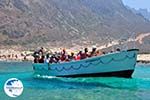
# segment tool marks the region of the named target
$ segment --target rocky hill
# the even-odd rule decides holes
[[[150,12],[146,9],[139,9],[138,12],[139,13],[141,14],[150,21]]]
[[[126,8],[123,4],[121,0],[0,0],[0,45],[19,45],[28,47],[45,45],[60,46],[64,45],[72,46],[76,44],[78,45],[85,44],[94,44],[96,43],[100,45],[105,44],[107,41],[119,39],[127,39],[135,33],[146,33],[150,32],[150,21],[146,20],[144,17],[134,13],[130,10]]]
[[[149,13],[148,9],[141,9],[143,8],[138,9],[138,10],[133,8],[127,7],[129,9],[134,13],[142,16],[148,20],[150,21],[150,11]]]

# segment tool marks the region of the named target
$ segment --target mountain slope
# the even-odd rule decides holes
[[[139,13],[141,14],[150,21],[150,12],[146,9],[139,9],[138,12]]]
[[[123,38],[127,39],[131,36],[133,32],[136,33],[143,33],[150,32],[150,22],[144,19],[143,16],[138,15],[127,9],[123,4],[121,0],[0,0],[0,33],[1,35],[0,44],[5,45],[38,45],[49,44],[60,45],[64,44],[65,45],[69,45],[75,43],[80,44],[84,41],[88,41],[90,44],[92,40],[93,41],[100,44],[104,43],[110,39],[106,40],[108,36],[114,39]]]

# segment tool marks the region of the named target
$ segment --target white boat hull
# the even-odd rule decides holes
[[[101,56],[94,57],[78,61],[74,61],[70,62],[53,64],[33,64],[33,69],[35,70],[35,74],[52,76],[65,77],[83,77],[108,76],[128,77],[132,77],[131,76],[135,68],[136,61],[137,57],[138,50],[136,49],[132,49],[134,50],[130,50],[124,51],[108,54]]]

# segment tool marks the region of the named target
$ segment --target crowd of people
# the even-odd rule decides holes
[[[10,60],[14,59],[18,59],[18,55],[16,54],[7,54],[9,55],[2,54],[4,55],[0,55],[0,59]]]
[[[42,47],[40,47],[42,48],[37,51],[35,51],[33,55],[34,59],[34,63],[57,63],[64,62],[75,61],[85,59],[91,57],[101,55],[105,53],[103,52],[102,52],[95,47],[94,46],[90,52],[88,49],[89,48],[85,48],[82,52],[82,50],[77,53],[71,52],[70,54],[64,49],[63,49],[60,51],[55,52],[47,53],[44,52],[44,48]]]

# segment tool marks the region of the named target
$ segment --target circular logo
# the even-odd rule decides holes
[[[9,96],[12,97],[17,97],[21,95],[23,91],[23,85],[21,81],[16,78],[12,78],[8,79],[5,83],[4,88],[5,93]]]

